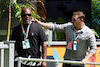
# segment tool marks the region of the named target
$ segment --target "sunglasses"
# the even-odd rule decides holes
[[[74,21],[81,20],[79,19],[73,19],[72,17],[73,22]]]
[[[23,16],[28,16],[26,15],[31,16],[31,14],[30,14],[23,14]]]

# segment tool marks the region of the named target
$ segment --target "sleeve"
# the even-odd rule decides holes
[[[56,31],[65,32],[65,28],[69,25],[72,25],[72,23],[68,22],[70,23],[62,24],[50,24],[50,28],[51,30]]]
[[[46,35],[44,31],[40,25],[39,26],[39,35],[41,42],[47,41],[48,40]]]
[[[89,41],[88,40],[90,48],[90,53],[91,51],[94,55],[96,52],[97,48],[96,39],[94,34],[91,34]]]
[[[14,28],[12,32],[12,34],[10,40],[15,40],[16,41],[16,29]],[[17,44],[15,41],[15,50],[17,50]]]

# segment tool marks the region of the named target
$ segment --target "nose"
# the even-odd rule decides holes
[[[27,14],[26,17],[29,17]]]

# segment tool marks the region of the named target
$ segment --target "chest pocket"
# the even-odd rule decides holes
[[[78,38],[77,37],[78,42],[86,42],[89,38],[89,36],[84,36],[84,34],[80,34]]]
[[[37,39],[38,38],[38,34],[37,34],[33,32],[32,31],[29,35],[29,39]]]

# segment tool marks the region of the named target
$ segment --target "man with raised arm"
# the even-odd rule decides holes
[[[53,24],[45,23],[41,22],[36,19],[35,20],[37,23],[41,25],[45,28],[50,29],[54,31],[57,31],[64,32],[66,36],[66,41],[67,41],[65,54],[64,56],[64,60],[80,61],[83,63],[81,64],[63,64],[63,67],[84,67],[85,65],[91,57],[95,54],[97,49],[96,42],[95,34],[92,32],[90,28],[86,26],[84,22],[85,18],[85,14],[81,11],[75,11],[77,12],[73,12],[72,21],[65,24]],[[85,53],[88,51],[88,54]],[[89,47],[90,49],[87,48]]]

